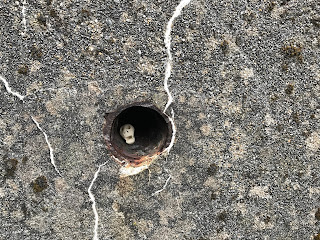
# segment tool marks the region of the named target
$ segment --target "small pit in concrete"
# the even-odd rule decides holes
[[[124,163],[128,163],[133,166],[139,166],[149,159],[154,157],[155,155],[159,155],[170,143],[172,135],[172,127],[168,117],[150,102],[140,102],[121,107],[114,112],[106,114],[106,122],[103,131],[104,136],[109,150],[116,158]],[[133,144],[128,144],[120,133],[120,128],[127,125],[128,123],[134,127],[134,136],[135,140]]]

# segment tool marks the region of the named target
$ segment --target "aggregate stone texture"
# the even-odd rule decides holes
[[[23,101],[7,91],[4,84],[0,83],[0,239],[49,240],[93,239],[95,218],[88,192],[88,188],[99,166],[105,162],[92,188],[99,220],[98,239],[124,240],[128,239],[177,240],[254,239],[286,240],[320,239],[320,33],[320,3],[316,0],[251,0],[191,0],[174,23],[171,34],[172,72],[168,84],[174,100],[167,113],[174,109],[177,132],[175,144],[167,157],[161,156],[146,170],[137,175],[119,178],[120,165],[113,160],[107,151],[102,133],[105,114],[131,102],[149,100],[161,109],[165,107],[168,98],[163,86],[167,56],[164,40],[166,25],[180,1],[146,0],[82,1],[30,0],[20,1],[2,0],[0,6],[0,75],[7,80],[12,90],[26,96]],[[60,176],[51,163],[49,148],[43,133],[47,134]],[[43,132],[36,125],[31,117],[37,121]]]

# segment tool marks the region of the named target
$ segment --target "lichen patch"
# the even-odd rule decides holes
[[[273,197],[269,194],[268,190],[269,192],[269,186],[254,186],[256,187],[251,188],[249,192],[249,196],[252,196],[250,197],[256,196],[262,198],[269,199]]]
[[[251,68],[244,68],[244,69],[240,71],[240,76],[244,79],[246,80],[253,77],[254,75],[253,69]]]
[[[315,132],[313,132],[306,140],[306,147],[307,149],[315,152],[319,150],[320,148],[320,138],[319,133]]]
[[[207,124],[205,124],[200,127],[201,133],[205,136],[209,136],[211,133],[211,126]]]

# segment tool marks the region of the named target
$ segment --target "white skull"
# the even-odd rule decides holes
[[[130,124],[127,124],[123,125],[120,129],[120,134],[124,140],[125,140],[127,144],[133,144],[135,142],[134,131],[135,131],[134,127]]]

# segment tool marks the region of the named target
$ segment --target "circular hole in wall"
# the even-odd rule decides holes
[[[119,160],[125,163],[128,162],[133,165],[139,166],[142,162],[155,155],[159,155],[170,143],[172,135],[172,127],[168,117],[150,102],[143,102],[141,103],[134,103],[121,107],[115,111],[106,115],[106,121],[103,132],[109,151]],[[124,126],[128,135],[125,136],[121,135],[121,130],[122,132]],[[132,137],[134,138],[134,142],[132,143]]]

